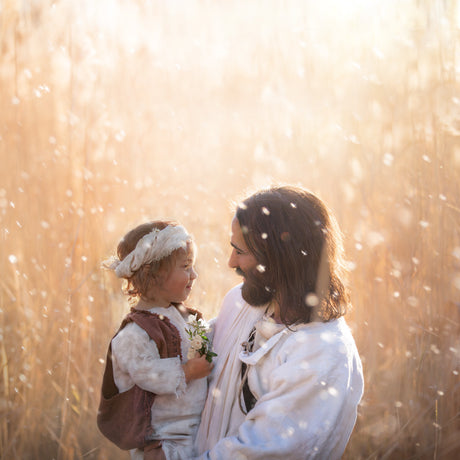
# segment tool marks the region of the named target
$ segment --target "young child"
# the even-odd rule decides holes
[[[125,292],[137,302],[123,322],[120,329],[111,342],[111,361],[109,352],[104,379],[98,425],[105,435],[102,424],[109,420],[105,428],[112,434],[121,429],[122,437],[136,437],[141,441],[126,442],[124,447],[112,439],[120,447],[130,449],[131,460],[154,459],[179,460],[189,459],[194,456],[193,443],[207,393],[207,378],[213,366],[204,356],[194,355],[187,324],[190,316],[199,312],[185,307],[183,303],[188,297],[197,275],[194,268],[195,247],[191,237],[182,226],[172,222],[156,221],[141,225],[128,232],[120,242],[117,249],[118,258],[108,268],[113,269],[118,277],[126,279]],[[136,400],[143,399],[138,409],[126,408],[117,398],[128,397],[128,392],[137,391]],[[108,416],[103,405],[107,402],[115,404],[110,409],[115,411],[118,422]],[[107,390],[106,378],[113,390]]]

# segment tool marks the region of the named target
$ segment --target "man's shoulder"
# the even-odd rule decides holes
[[[352,335],[343,317],[326,322],[314,322],[302,325],[294,332],[290,334],[285,342],[285,346],[292,349],[301,354],[307,351],[311,356],[311,361],[316,356],[321,356],[330,355],[333,362],[333,356],[338,357],[350,356],[356,353],[356,346]]]
[[[223,301],[223,304],[228,303],[236,302],[239,301],[243,303],[245,302],[242,298],[241,290],[242,286],[242,282],[229,290],[226,294]]]

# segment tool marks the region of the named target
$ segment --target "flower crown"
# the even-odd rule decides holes
[[[175,250],[181,248],[186,249],[187,243],[192,241],[191,237],[183,226],[174,226],[168,225],[162,230],[154,229],[139,240],[134,250],[131,252],[121,261],[117,258],[111,258],[103,263],[103,267],[113,270],[118,278],[130,278],[142,265],[161,260],[169,255]]]

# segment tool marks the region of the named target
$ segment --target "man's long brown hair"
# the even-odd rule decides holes
[[[313,309],[316,309],[322,320],[327,321],[345,315],[349,302],[348,292],[342,280],[345,273],[342,262],[343,249],[341,235],[335,220],[324,203],[313,194],[299,187],[287,186],[280,186],[257,192],[242,202],[238,207],[236,213],[246,245],[258,262],[258,270],[253,270],[252,277],[263,283],[270,299],[274,299],[279,303],[281,320],[285,325],[311,322]]]

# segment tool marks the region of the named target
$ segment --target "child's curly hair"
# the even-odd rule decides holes
[[[131,277],[127,278],[123,288],[124,293],[128,295],[132,300],[146,294],[152,280],[161,280],[167,277],[174,264],[181,249],[177,249],[168,256],[158,261],[154,261],[150,263],[142,265]],[[164,221],[158,220],[139,225],[130,231],[122,238],[117,247],[117,254],[120,261],[121,261],[136,248],[138,241],[143,237],[155,229],[162,230],[168,226],[178,226],[179,224],[173,221]]]

